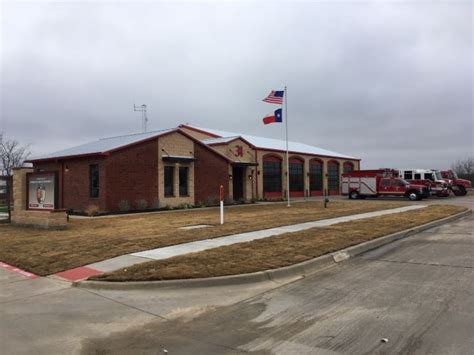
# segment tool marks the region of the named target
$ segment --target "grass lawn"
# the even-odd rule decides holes
[[[322,201],[294,203],[289,209],[285,204],[253,205],[225,209],[225,225],[218,225],[219,215],[218,209],[192,210],[180,212],[146,214],[111,218],[72,220],[65,231],[50,231],[0,224],[0,260],[7,263],[40,275],[47,275],[132,252],[232,234],[298,223],[397,207],[406,206],[407,202],[357,201],[331,201],[328,208],[324,210]],[[180,230],[179,227],[197,224],[210,224],[215,226],[209,228],[190,230]]]
[[[343,223],[323,228],[315,228],[299,232],[289,233],[278,236],[226,246],[158,261],[153,261],[133,266],[109,273],[93,277],[92,280],[111,281],[142,281],[213,277],[254,272],[283,267],[307,260],[357,244],[445,217],[467,209],[459,206],[433,205],[423,209]]]

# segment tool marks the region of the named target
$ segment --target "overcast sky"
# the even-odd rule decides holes
[[[471,1],[429,2],[270,2],[199,3],[195,2],[42,2],[36,3],[3,1],[1,5],[1,128],[8,137],[30,144],[35,156],[101,138],[141,131],[141,116],[133,111],[133,103],[148,104],[149,130],[173,127],[182,123],[284,139],[284,124],[262,125],[262,117],[278,107],[261,101],[270,90],[288,86],[288,108],[290,139],[362,158],[362,168],[390,167],[445,168],[454,160],[473,155],[473,7]]]

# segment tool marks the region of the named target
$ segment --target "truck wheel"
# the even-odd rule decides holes
[[[418,193],[414,191],[412,191],[408,193],[407,196],[411,201],[421,200],[421,195]]]
[[[456,185],[457,186],[453,186],[453,192],[455,195],[456,196],[463,196],[467,194],[467,192],[464,186]]]
[[[355,191],[351,191],[349,195],[349,198],[352,199],[358,199],[359,197],[359,195],[358,191],[354,190]]]

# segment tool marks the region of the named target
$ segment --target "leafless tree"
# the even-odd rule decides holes
[[[474,183],[474,157],[468,157],[464,159],[460,159],[455,162],[451,165],[452,170],[456,172],[459,178],[461,178],[469,180]]]
[[[29,146],[21,145],[18,141],[14,140],[10,140],[4,139],[3,135],[0,135],[0,175],[6,179],[6,201],[8,212],[8,218],[10,221],[11,215],[11,206],[10,206],[12,187],[12,182],[13,168],[22,166],[25,160],[29,157],[30,153]]]

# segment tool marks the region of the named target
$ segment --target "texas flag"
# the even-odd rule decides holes
[[[275,123],[281,123],[282,121],[282,108],[275,110],[273,114],[269,114],[263,118],[263,122],[266,126],[266,124]]]

